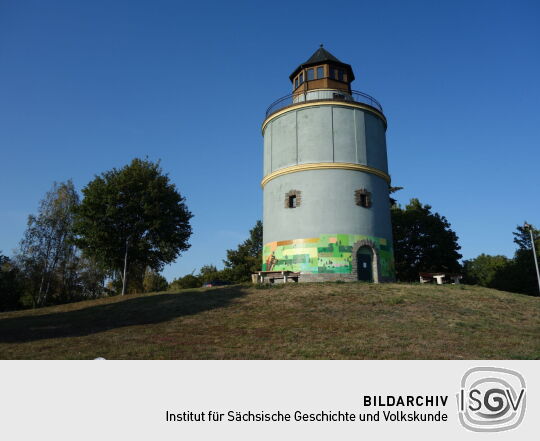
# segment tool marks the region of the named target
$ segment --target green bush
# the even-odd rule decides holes
[[[196,288],[203,286],[200,278],[192,274],[189,274],[183,277],[175,279],[170,283],[169,288],[170,291],[174,291],[183,289]]]
[[[161,275],[151,270],[147,270],[144,277],[143,282],[143,288],[145,293],[152,292],[164,291],[168,289],[168,283],[166,279]]]

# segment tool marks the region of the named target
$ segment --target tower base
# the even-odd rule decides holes
[[[297,281],[299,283],[310,283],[333,282],[359,282],[358,277],[352,274],[299,274]],[[371,283],[391,283],[396,280],[388,278],[384,278],[376,282]],[[284,279],[277,279],[271,283],[284,283]]]
[[[392,247],[387,239],[361,235],[337,234],[326,234],[315,238],[306,238],[266,243],[263,249],[263,271],[289,271],[297,274],[299,282],[348,281],[383,282],[390,282],[394,280],[394,267]]]

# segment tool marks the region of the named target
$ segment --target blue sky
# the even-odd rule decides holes
[[[290,92],[289,73],[324,43],[326,49],[354,68],[356,79],[352,87],[375,96],[382,104],[389,122],[387,136],[390,171],[394,185],[406,187],[396,195],[402,204],[414,196],[448,218],[459,237],[465,259],[483,253],[513,255],[512,230],[525,220],[540,226],[539,190],[540,138],[540,4],[536,1],[407,1],[275,2],[90,1],[2,1],[0,8],[0,250],[10,255],[22,236],[28,214],[36,212],[39,201],[54,182],[72,178],[79,192],[97,173],[126,164],[136,156],[159,160],[194,212],[192,247],[163,272],[168,279],[189,273],[207,263],[221,264],[227,248],[235,248],[262,214],[262,139],[260,128],[267,105]]]

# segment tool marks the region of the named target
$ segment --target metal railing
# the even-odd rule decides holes
[[[341,101],[351,101],[366,104],[374,108],[383,113],[382,105],[373,97],[365,93],[358,91],[354,91],[349,92],[345,91],[330,89],[314,89],[301,92],[295,92],[278,99],[271,104],[266,111],[266,117],[288,106],[308,101],[326,101],[330,100]]]

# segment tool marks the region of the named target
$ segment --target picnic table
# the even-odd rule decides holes
[[[286,283],[290,281],[298,282],[300,274],[299,272],[287,271],[260,271],[255,274],[252,274],[252,279],[253,283],[264,283],[266,282],[273,283],[277,280],[283,279],[283,283]]]
[[[455,273],[441,272],[432,273],[420,272],[419,275],[420,279],[420,283],[429,283],[435,280],[438,285],[442,285],[444,283],[444,279],[454,281],[450,283],[459,284],[463,276]]]

